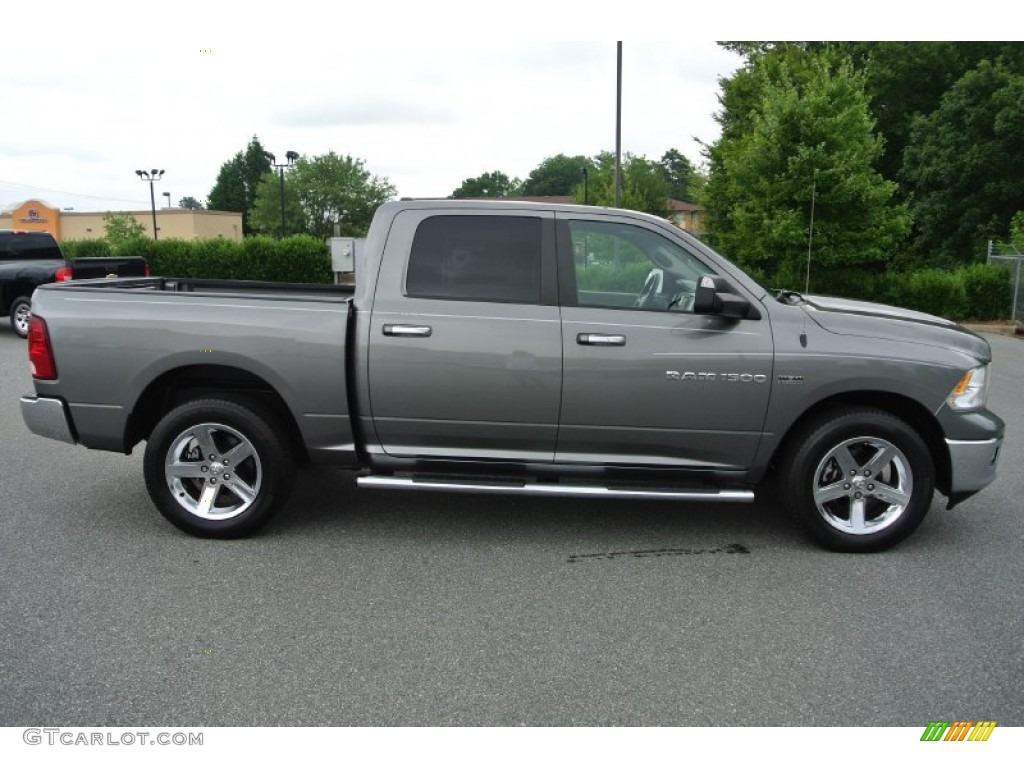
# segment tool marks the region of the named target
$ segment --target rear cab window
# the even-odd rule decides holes
[[[536,304],[541,302],[542,262],[542,219],[528,216],[473,216],[446,215],[427,218],[418,225],[412,242],[404,291],[408,297],[473,301]]]
[[[8,260],[52,259],[63,260],[63,255],[55,239],[51,234],[44,232],[0,231],[0,260]]]

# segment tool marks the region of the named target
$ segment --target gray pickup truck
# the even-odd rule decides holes
[[[91,448],[128,453],[145,440],[144,479],[156,507],[175,526],[201,537],[236,537],[256,530],[283,504],[298,464],[309,461],[360,471],[359,486],[394,489],[635,499],[746,502],[770,487],[811,537],[835,551],[886,549],[909,535],[928,513],[936,487],[955,505],[985,487],[994,477],[1005,425],[985,407],[991,354],[987,341],[938,317],[875,304],[767,291],[725,259],[664,220],[634,212],[581,206],[465,201],[403,201],[382,205],[373,221],[355,288],[147,277],[41,286],[34,295],[28,345],[36,392],[21,399],[23,417],[33,433]]]

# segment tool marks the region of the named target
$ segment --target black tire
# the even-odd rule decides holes
[[[252,533],[265,524],[286,500],[294,479],[294,463],[283,428],[271,412],[252,402],[221,399],[197,399],[176,407],[159,422],[148,439],[144,459],[144,475],[150,497],[164,517],[183,531],[203,538],[236,538]]]
[[[15,334],[22,338],[27,338],[28,334],[28,326],[31,315],[30,309],[31,305],[31,298],[26,296],[19,296],[13,300],[9,308],[9,312],[11,327]]]
[[[847,552],[868,552],[884,550],[905,539],[918,527],[929,510],[935,487],[935,472],[932,457],[923,440],[909,424],[885,411],[864,407],[847,407],[824,412],[802,427],[791,439],[779,462],[778,491],[790,514],[814,541],[832,550]]]

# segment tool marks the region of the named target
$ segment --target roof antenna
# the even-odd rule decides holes
[[[813,237],[814,219],[816,188],[816,180],[817,170],[815,167],[812,183],[812,195],[810,217],[809,237],[808,242],[808,252],[805,283],[805,293],[809,293],[809,281],[812,249]]]

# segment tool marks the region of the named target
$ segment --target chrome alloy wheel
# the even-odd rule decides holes
[[[21,303],[15,310],[12,320],[16,333],[23,338],[27,337],[31,318],[31,310],[30,305],[26,303]]]
[[[896,522],[908,508],[913,492],[913,476],[910,463],[902,451],[889,441],[876,437],[856,437],[842,442],[827,452],[815,470],[813,484],[813,499],[822,518],[832,527],[844,533],[856,535],[872,534],[884,529]]]
[[[263,472],[259,456],[250,440],[234,428],[219,423],[201,423],[181,432],[171,443],[164,462],[164,473],[167,484],[175,501],[190,514],[209,520],[226,520],[242,514],[255,502],[262,484]]]

